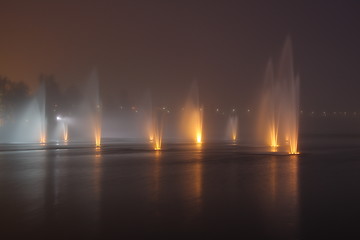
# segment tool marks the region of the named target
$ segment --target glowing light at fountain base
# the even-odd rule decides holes
[[[295,155],[299,154],[298,147],[298,129],[294,127],[294,129],[292,133],[292,137],[288,139],[290,140],[288,142],[289,144],[289,150],[290,154]]]
[[[96,105],[96,110],[94,118],[94,131],[95,143],[96,147],[100,147],[101,145],[102,126],[102,113],[101,108],[99,104]]]
[[[270,146],[270,152],[278,152],[278,149],[279,145],[274,145],[276,146]]]
[[[299,155],[301,153],[299,152],[289,152],[290,155]]]
[[[96,147],[100,147],[101,145],[101,140],[100,136],[96,136],[95,139],[95,145]]]
[[[162,144],[162,137],[160,131],[159,134],[155,134],[155,137],[153,142],[154,144],[154,150],[159,151],[157,150],[161,150]]]
[[[202,143],[202,134],[200,133],[197,134],[196,142],[198,143]]]
[[[41,136],[40,138],[40,142],[41,144],[45,144],[46,142],[46,136]]]
[[[154,150],[158,151],[162,149],[162,121],[157,119],[155,120],[154,121],[155,125],[154,126],[154,137],[152,142],[154,147]]]
[[[271,127],[270,125],[268,131],[268,136],[271,149],[272,152],[277,152],[278,146],[279,148],[278,137],[278,127],[274,122],[276,121],[272,121],[271,123]]]
[[[289,154],[294,155],[298,155],[299,154],[297,146],[297,142],[296,142],[292,144],[290,142],[290,149]]]
[[[202,139],[203,123],[203,111],[201,107],[198,111],[197,108],[193,113],[193,125],[196,131],[196,143],[202,143]]]
[[[158,112],[159,111],[154,111],[152,115],[151,124],[152,122],[149,136],[150,137],[150,141],[152,144],[155,151],[158,151],[162,149],[162,144],[163,130],[164,118],[164,114],[162,111]]]
[[[68,142],[68,128],[66,124],[64,124],[63,138],[64,142]]]
[[[96,147],[100,147],[101,145],[101,128],[100,126],[96,126],[95,131],[95,143]]]
[[[227,132],[228,137],[234,142],[236,142],[237,138],[238,130],[238,116],[234,114],[234,111],[230,116],[228,121]],[[234,108],[233,111],[235,110]]]

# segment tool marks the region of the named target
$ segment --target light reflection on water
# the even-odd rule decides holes
[[[135,236],[139,236],[178,231],[180,235],[189,232],[199,233],[208,231],[214,234],[220,234],[225,231],[232,232],[240,228],[245,235],[262,228],[261,234],[277,235],[282,231],[291,236],[297,233],[298,223],[299,192],[298,185],[298,156],[243,155],[237,152],[237,146],[215,148],[204,145],[173,147],[163,151],[133,150],[123,150],[113,146],[96,149],[81,148],[37,151],[0,153],[1,174],[0,179],[0,191],[6,193],[7,197],[0,197],[0,211],[5,213],[0,217],[2,223],[10,229],[27,229],[25,234],[36,234],[43,232],[51,235],[55,233],[74,233],[80,237],[96,236],[100,234],[117,235],[121,233],[126,234],[135,231]],[[12,216],[9,221],[2,216],[9,216],[10,212]],[[32,183],[30,188],[28,182]]]
[[[291,235],[291,233],[297,233],[299,221],[299,199],[298,176],[298,155],[293,155],[291,156],[270,156],[268,162],[269,166],[268,169],[269,171],[268,180],[265,179],[266,188],[268,188],[268,191],[264,191],[264,195],[268,193],[270,197],[262,196],[269,201],[262,203],[267,209],[263,211],[266,212],[270,218],[271,225],[268,226],[273,230],[287,232]],[[275,215],[277,219],[273,219]],[[287,228],[283,228],[285,224]]]
[[[202,159],[201,152],[199,153],[195,153],[194,160],[195,161],[194,166],[193,172],[194,176],[194,197],[199,212],[201,210],[202,200]]]
[[[196,149],[190,153],[190,159],[189,166],[187,170],[189,173],[183,180],[184,183],[185,193],[189,194],[190,203],[189,208],[191,210],[191,214],[196,216],[201,213],[203,201],[202,200],[202,186],[203,182],[202,171],[203,164],[202,160],[202,144],[196,144]]]
[[[151,174],[153,178],[153,186],[154,186],[151,194],[152,194],[154,202],[155,201],[159,201],[161,188],[160,186],[161,178],[161,151],[155,151],[153,152],[154,156],[154,162],[153,166],[154,166]]]
[[[97,147],[96,149],[95,147],[95,155],[93,163],[93,169],[94,187],[95,199],[98,201],[100,201],[101,193],[101,183],[102,167],[101,163],[102,163],[101,149]]]

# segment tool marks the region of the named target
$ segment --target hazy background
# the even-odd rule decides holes
[[[359,43],[360,1],[164,1],[53,1],[0,1],[0,73],[15,81],[24,81],[34,89],[41,73],[52,74],[62,87],[85,82],[94,66],[98,69],[104,99],[115,102],[120,98],[127,98],[133,102],[140,101],[147,89],[151,90],[156,103],[160,105],[175,105],[182,103],[193,79],[197,79],[199,83],[201,101],[209,105],[232,108],[234,106],[244,109],[251,108],[257,98],[257,91],[261,85],[266,62],[271,56],[277,59],[286,36],[290,34],[293,41],[296,70],[301,76],[301,109],[308,111],[353,111],[360,110],[360,87],[358,66],[360,53]]]

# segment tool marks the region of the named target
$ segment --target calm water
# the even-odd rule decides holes
[[[256,154],[249,154],[253,149],[227,144],[206,144],[202,146],[180,145],[168,145],[163,152],[149,151],[147,145],[125,144],[108,144],[99,150],[79,145],[70,147],[52,146],[44,147],[25,145],[20,146],[2,145],[0,153],[0,234],[4,240],[17,237],[43,239],[128,239],[152,237],[167,239],[179,238],[234,237],[245,239],[253,238],[278,239],[304,239],[328,237],[360,236],[358,229],[360,210],[360,143],[360,136],[312,136],[303,139],[301,149],[303,154],[299,156],[287,156]]]

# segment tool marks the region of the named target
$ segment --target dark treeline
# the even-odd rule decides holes
[[[0,124],[3,125],[9,122],[15,121],[21,112],[33,98],[35,98],[39,91],[39,87],[36,87],[32,92],[28,85],[22,81],[18,82],[12,80],[4,76],[0,76]],[[78,87],[74,86],[69,87],[64,90],[61,90],[59,85],[53,75],[49,75],[41,74],[39,77],[39,81],[38,86],[44,85],[45,91],[45,109],[47,118],[50,124],[55,119],[57,114],[66,115],[71,115],[74,108],[80,101],[81,97],[80,89]]]
[[[16,82],[12,81],[6,77],[0,75],[0,126],[7,122],[16,119],[18,113],[24,106],[28,101],[30,97],[29,86],[23,82]]]
[[[56,123],[56,116],[72,117],[81,108],[81,104],[85,99],[87,84],[71,85],[69,87],[63,88],[52,74],[40,74],[37,85],[32,89],[27,83],[14,81],[1,74],[0,77],[0,126],[17,121],[23,115],[21,115],[32,100],[36,100],[42,88],[44,88],[45,100],[45,111],[48,127]],[[114,95],[102,94],[101,100],[102,110],[103,113],[115,114],[120,111],[124,113],[133,111],[134,108],[129,101],[128,92],[124,90],[119,93]],[[101,89],[96,89],[96,91],[101,91]]]

